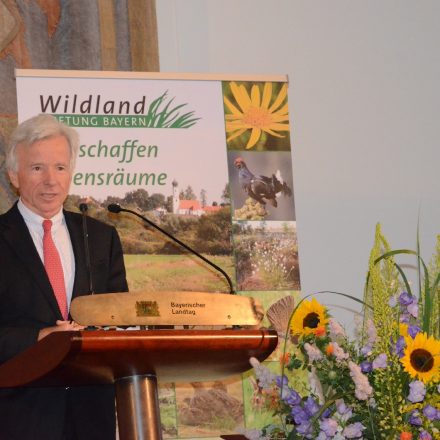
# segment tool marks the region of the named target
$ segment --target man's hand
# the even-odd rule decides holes
[[[39,331],[38,340],[39,341],[51,333],[55,332],[64,331],[77,331],[82,330],[86,327],[80,325],[73,321],[69,321],[57,320],[55,326],[44,328]]]

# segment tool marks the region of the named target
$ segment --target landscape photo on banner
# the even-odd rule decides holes
[[[77,130],[80,136],[80,148],[66,209],[77,210],[80,202],[87,201],[90,215],[116,226],[122,241],[130,291],[188,291],[229,292],[228,284],[223,276],[156,231],[146,226],[137,218],[124,213],[111,215],[106,208],[112,202],[146,216],[225,270],[232,279],[238,294],[255,297],[267,308],[280,297],[299,294],[300,286],[287,89],[286,77],[249,78],[191,76],[171,78],[167,75],[112,72],[94,72],[17,70],[17,97],[19,123],[39,113],[48,113]],[[161,415],[165,437],[208,438],[235,431],[240,426],[257,425],[269,416],[249,406],[252,395],[252,385],[247,378],[231,378],[217,383],[162,384],[160,391]],[[274,367],[277,363],[278,351],[271,357]]]

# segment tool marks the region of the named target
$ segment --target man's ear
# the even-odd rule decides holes
[[[17,189],[19,189],[19,184],[18,173],[14,171],[10,170],[8,170],[8,175],[11,182],[13,186]]]

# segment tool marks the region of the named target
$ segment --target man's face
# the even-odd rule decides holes
[[[9,176],[12,183],[19,191],[23,203],[35,213],[45,218],[50,218],[59,212],[68,194],[72,175],[70,167],[70,151],[68,143],[64,136],[55,136],[36,142],[29,146],[17,145],[16,152],[18,167],[18,172],[9,171]]]

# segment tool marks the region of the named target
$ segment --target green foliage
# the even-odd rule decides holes
[[[163,93],[163,94],[151,102],[146,115],[147,127],[150,128],[189,128],[195,124],[200,118],[194,117],[194,111],[181,114],[178,111],[188,104],[181,104],[174,107],[170,107],[174,99],[173,97],[168,103],[167,91]]]
[[[430,285],[432,285],[432,310],[433,310],[431,323],[430,332],[436,339],[440,339],[440,289],[439,285],[435,286],[435,282],[437,277],[440,272],[440,235],[437,235],[437,242],[434,254],[429,264],[429,270]]]
[[[234,215],[235,220],[252,220],[254,221],[259,220],[263,220],[268,214],[264,206],[260,204],[260,203],[249,197],[246,200],[244,204],[241,208],[235,210]]]
[[[389,341],[396,331],[396,318],[393,314],[389,302],[390,298],[399,291],[398,274],[392,257],[382,261],[378,265],[377,261],[383,254],[389,252],[391,249],[381,231],[380,223],[376,227],[375,239],[373,247],[370,254],[369,263],[369,269],[364,296],[364,301],[369,307],[364,308],[364,325],[368,324],[368,320],[372,319],[378,333],[378,342],[376,346],[377,352],[381,353],[385,351],[389,345]]]
[[[228,208],[224,208],[211,214],[201,216],[196,227],[195,234],[198,245],[198,250],[205,253],[219,255],[229,255],[232,253],[231,234],[231,229],[230,212]]]
[[[231,202],[230,187],[229,183],[227,183],[222,193],[221,200],[221,202],[225,205],[230,205]]]
[[[193,189],[191,185],[188,185],[185,190],[181,190],[179,194],[179,199],[182,200],[196,200],[197,198],[196,194],[195,194]]]
[[[130,255],[126,254],[124,258],[127,271],[127,276],[130,291],[134,291],[148,289],[151,291],[161,291],[165,290],[176,291],[195,291],[218,292],[229,292],[229,287],[223,276],[206,264],[196,258],[189,255]],[[232,279],[234,278],[234,265],[231,257],[223,256],[215,256],[211,258],[213,262],[225,270]]]

